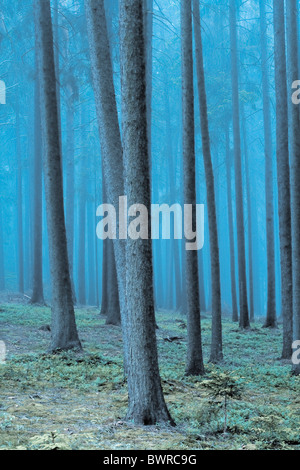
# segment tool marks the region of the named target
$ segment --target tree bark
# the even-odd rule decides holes
[[[219,247],[216,210],[215,189],[214,176],[211,155],[209,128],[208,120],[205,75],[204,69],[202,39],[199,0],[193,0],[194,14],[194,28],[196,51],[196,63],[197,71],[200,117],[202,141],[202,148],[206,178],[207,198],[210,244],[211,270],[212,306],[212,339],[210,361],[216,363],[223,359],[222,342],[222,323],[221,300],[220,260],[219,255]]]
[[[69,269],[64,211],[62,171],[62,161],[60,139],[59,114],[56,95],[56,84],[54,58],[52,24],[49,0],[40,1],[36,0],[35,5],[35,17],[39,56],[38,65],[39,78],[41,89],[41,104],[42,124],[45,144],[44,173],[49,243],[49,255],[51,268],[52,290],[52,332],[51,351],[74,349],[81,349],[81,344],[78,335],[76,326]]]
[[[290,107],[291,139],[291,209],[292,231],[292,269],[293,277],[292,281],[293,285],[293,335],[294,341],[300,341],[300,233],[299,229],[300,213],[300,190],[299,186],[300,176],[300,129],[299,106],[291,102]],[[290,84],[299,79],[299,64],[298,59],[299,55],[298,36],[298,6],[296,0],[290,0],[286,2],[287,22],[287,43],[288,65],[288,83]],[[300,364],[293,364],[293,373],[300,376]]]
[[[250,187],[251,183],[250,179],[249,158],[246,122],[244,107],[242,102],[242,127],[244,150],[244,161],[246,181],[246,198],[247,202],[248,236],[248,272],[249,294],[249,309],[250,321],[254,321],[254,300],[253,277],[253,251],[252,228],[252,212],[251,189]]]
[[[248,306],[246,272],[245,247],[244,222],[243,191],[242,182],[242,165],[241,148],[240,125],[239,85],[238,55],[237,50],[237,36],[236,13],[236,0],[230,0],[230,36],[231,58],[232,99],[233,127],[234,141],[235,181],[236,203],[237,244],[238,250],[238,266],[239,288],[240,320],[240,328],[250,328]]]
[[[192,24],[192,7],[191,0],[181,0],[181,34],[182,42],[181,46],[182,68],[182,105],[183,127],[183,150],[184,172],[184,203],[193,206],[193,230],[195,230],[196,200],[195,155],[195,134],[194,111],[193,73]],[[198,252],[185,250],[185,257],[186,297],[187,309],[187,323],[188,345],[186,367],[186,375],[202,375],[204,371],[201,334],[200,306],[199,285],[198,258]]]
[[[281,311],[283,319],[283,343],[282,358],[287,359],[291,358],[292,351],[293,329],[293,298],[292,275],[292,258],[291,235],[290,178],[289,159],[288,122],[287,85],[285,31],[284,2],[273,1],[274,40],[275,46],[275,80],[276,102],[276,143],[277,165],[278,203],[281,269]]]
[[[239,319],[237,302],[236,281],[235,258],[234,230],[233,225],[233,211],[232,206],[233,202],[232,197],[232,180],[231,173],[232,161],[230,148],[229,133],[229,124],[226,128],[226,167],[227,189],[228,218],[229,234],[230,260],[231,291],[232,303],[232,321],[238,323]]]
[[[126,246],[126,259],[127,265],[126,278],[127,305],[129,314],[130,346],[130,366],[128,370],[129,407],[127,419],[132,420],[137,424],[152,425],[159,423],[172,423],[172,419],[165,404],[159,371],[157,350],[153,287],[152,244],[150,239],[139,239],[135,240],[128,238]],[[124,160],[125,164],[125,184],[129,207],[134,204],[143,204],[148,210],[149,233],[151,233],[151,225],[150,208],[151,200],[149,151],[147,133],[147,112],[144,20],[143,0],[120,0],[120,27],[122,104]]]
[[[100,137],[103,172],[107,194],[107,202],[117,208],[119,204],[119,198],[124,195],[124,179],[123,154],[114,86],[113,75],[104,4],[103,0],[86,0],[85,5],[92,71],[93,85],[94,89],[98,124]],[[120,304],[124,353],[124,361],[125,371],[129,366],[129,335],[128,328],[129,324],[126,297],[126,263],[125,244],[124,240],[116,239],[114,243],[114,251],[116,264]],[[118,230],[118,217],[117,219],[117,232]]]
[[[33,205],[33,212],[34,244],[33,251],[33,291],[31,299],[31,303],[45,305],[43,289],[43,271],[42,248],[43,241],[42,232],[42,181],[42,170],[43,162],[41,128],[40,103],[40,94],[38,78],[36,76],[35,87],[35,99],[34,122],[34,170],[33,175],[34,181],[33,186],[34,190]]]
[[[260,28],[261,46],[262,80],[263,102],[264,130],[265,156],[265,186],[266,208],[266,231],[267,253],[267,311],[265,327],[276,327],[276,295],[275,272],[275,247],[274,224],[274,198],[273,181],[274,177],[273,173],[272,152],[272,134],[270,100],[270,86],[268,72],[267,28],[265,6],[265,0],[260,0]]]
[[[17,217],[18,251],[18,289],[21,294],[24,294],[24,256],[23,233],[23,177],[22,170],[21,147],[21,131],[20,118],[19,101],[17,101],[16,108],[16,143],[17,165],[17,179],[16,183],[17,193]]]

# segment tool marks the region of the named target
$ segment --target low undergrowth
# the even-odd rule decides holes
[[[167,403],[177,425],[174,429],[164,426],[139,427],[125,421],[127,402],[127,389],[123,371],[121,331],[118,327],[107,326],[96,309],[78,309],[76,313],[79,331],[84,348],[82,355],[70,352],[52,355],[46,353],[51,333],[44,327],[50,324],[50,308],[18,304],[5,304],[0,307],[0,340],[5,341],[8,351],[7,363],[0,365],[0,449],[166,449],[300,449],[300,378],[291,375],[291,364],[279,360],[281,349],[281,329],[270,330],[262,328],[262,323],[257,322],[250,331],[242,331],[228,319],[224,317],[224,361],[217,366],[206,363],[206,375],[202,377],[185,377],[186,331],[185,318],[177,314],[157,312],[158,329],[157,334],[162,382]],[[208,360],[210,343],[210,319],[208,314],[202,321],[205,360]],[[224,409],[224,395],[228,396]]]

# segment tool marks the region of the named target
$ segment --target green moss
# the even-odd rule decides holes
[[[290,374],[290,365],[278,360],[281,348],[281,330],[266,330],[259,322],[253,330],[242,332],[228,319],[224,318],[224,361],[217,367],[206,362],[206,377],[185,377],[186,330],[176,316],[158,312],[157,319],[160,328],[157,332],[161,374],[165,396],[171,413],[177,424],[174,430],[159,425],[148,428],[136,427],[123,421],[127,406],[127,388],[123,376],[121,328],[106,326],[104,320],[95,309],[77,309],[76,314],[80,336],[83,341],[84,354],[70,352],[54,355],[45,354],[51,333],[39,330],[40,326],[50,324],[50,309],[46,307],[37,307],[9,304],[0,308],[0,326],[5,335],[9,354],[5,365],[0,366],[0,449],[43,449],[54,448],[65,449],[230,449],[300,449],[299,420],[300,379]],[[207,383],[216,373],[218,377],[232,377],[242,390],[238,401],[233,397],[228,407],[227,434],[223,435],[224,417],[218,401],[212,401]],[[211,329],[210,319],[203,319],[203,340],[205,361],[209,358]],[[175,342],[167,342],[165,337],[178,336],[184,338]]]

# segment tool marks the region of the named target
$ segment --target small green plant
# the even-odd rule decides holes
[[[273,414],[269,414],[268,416],[264,416],[256,417],[251,420],[255,433],[259,438],[260,444],[262,448],[278,448],[285,449],[285,441],[288,437],[293,435],[293,429],[285,427],[284,419],[280,416]]]
[[[229,399],[240,399],[243,388],[238,382],[238,378],[229,372],[212,372],[209,379],[203,381],[201,385],[205,387],[208,391],[209,396],[213,403],[218,403],[221,401],[223,405],[224,417],[224,424],[223,431],[224,435],[227,431],[228,413],[228,403]]]

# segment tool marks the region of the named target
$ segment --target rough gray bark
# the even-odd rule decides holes
[[[182,80],[182,107],[183,129],[183,151],[184,173],[184,203],[189,204],[193,206],[193,230],[195,230],[196,187],[195,168],[195,134],[194,111],[193,70],[193,62],[192,17],[191,0],[181,0],[181,34]],[[199,287],[198,256],[198,251],[184,251],[185,260],[187,320],[188,348],[187,352],[186,371],[186,375],[199,375],[204,373],[201,334],[200,306]]]
[[[265,0],[260,0],[260,31],[261,53],[262,81],[263,103],[264,129],[265,161],[265,186],[266,208],[266,232],[267,254],[267,310],[265,327],[276,327],[276,299],[275,268],[275,247],[274,224],[274,198],[273,181],[274,177],[273,173],[272,154],[272,135],[270,99],[270,87],[268,71],[267,29],[265,5]]]
[[[229,237],[230,259],[230,268],[231,286],[232,308],[232,321],[237,322],[239,321],[237,301],[236,283],[235,260],[235,252],[234,237],[233,220],[232,197],[232,181],[231,172],[232,162],[230,146],[229,135],[229,124],[226,128],[226,167],[227,189],[227,197],[228,215]]]
[[[38,65],[39,80],[41,88],[41,108],[43,135],[45,144],[44,173],[49,243],[49,254],[51,269],[52,291],[52,329],[51,351],[74,349],[81,349],[76,326],[69,269],[64,212],[63,189],[61,155],[59,115],[56,94],[56,87],[53,42],[52,24],[49,0],[41,1],[35,0],[35,21],[39,56]]]
[[[299,107],[298,105],[291,103],[290,108],[291,138],[291,198],[292,242],[293,302],[294,323],[293,324],[293,337],[295,341],[300,340],[300,233],[299,229],[300,213],[300,189],[299,185],[300,177],[300,130]],[[299,66],[298,59],[299,55],[298,36],[298,6],[296,0],[290,0],[286,2],[287,22],[287,47],[288,69],[288,83],[291,85],[294,81],[299,79]],[[300,375],[300,365],[293,364],[293,374]]]
[[[145,44],[145,52],[146,74],[147,87],[146,90],[147,112],[148,138],[149,152],[149,156],[151,156],[152,150],[151,140],[152,136],[152,95],[153,91],[152,82],[152,68],[153,50],[152,46],[153,26],[153,0],[144,0],[143,10],[144,18]]]
[[[281,311],[283,319],[283,345],[282,358],[290,359],[292,351],[293,330],[292,326],[293,316],[292,259],[291,234],[290,182],[289,155],[288,128],[287,76],[286,67],[284,2],[273,1],[274,40],[275,52],[275,80],[276,102],[276,143],[277,165],[278,202],[279,222],[280,249],[281,267]]]
[[[43,274],[42,251],[42,245],[43,241],[42,232],[42,170],[43,162],[41,130],[40,99],[40,94],[38,78],[36,76],[35,87],[35,99],[34,122],[34,156],[33,187],[34,192],[33,203],[33,229],[34,233],[33,260],[33,291],[30,303],[43,305],[45,303],[43,289]]]
[[[208,120],[205,77],[203,58],[202,36],[200,15],[199,0],[193,0],[194,18],[194,28],[196,52],[196,58],[197,78],[199,99],[200,117],[202,141],[202,148],[205,172],[207,193],[207,202],[209,229],[210,245],[211,271],[212,307],[212,337],[210,361],[216,363],[223,359],[222,342],[222,324],[220,267],[218,232],[217,225],[216,204],[214,176],[211,155],[209,128]]]
[[[237,41],[236,8],[236,0],[230,0],[230,36],[231,58],[232,99],[233,127],[234,141],[235,181],[236,203],[237,244],[238,252],[238,266],[239,288],[240,320],[240,328],[249,328],[250,324],[249,319],[247,291],[246,269],[245,250],[244,219],[242,176],[241,136],[240,135],[240,116],[239,93],[239,75],[238,64]]]
[[[127,304],[129,314],[130,346],[130,361],[128,372],[129,405],[127,418],[138,424],[151,425],[158,423],[172,423],[172,419],[165,404],[159,371],[156,338],[156,327],[154,307],[152,253],[152,243],[150,239],[141,239],[135,240],[128,238],[126,246],[126,282]],[[134,204],[143,204],[148,208],[149,230],[151,230],[150,206],[151,202],[149,153],[147,133],[146,77],[145,62],[145,49],[143,15],[143,0],[120,0],[120,44],[122,96],[123,138],[125,171],[125,186],[129,207]]]

